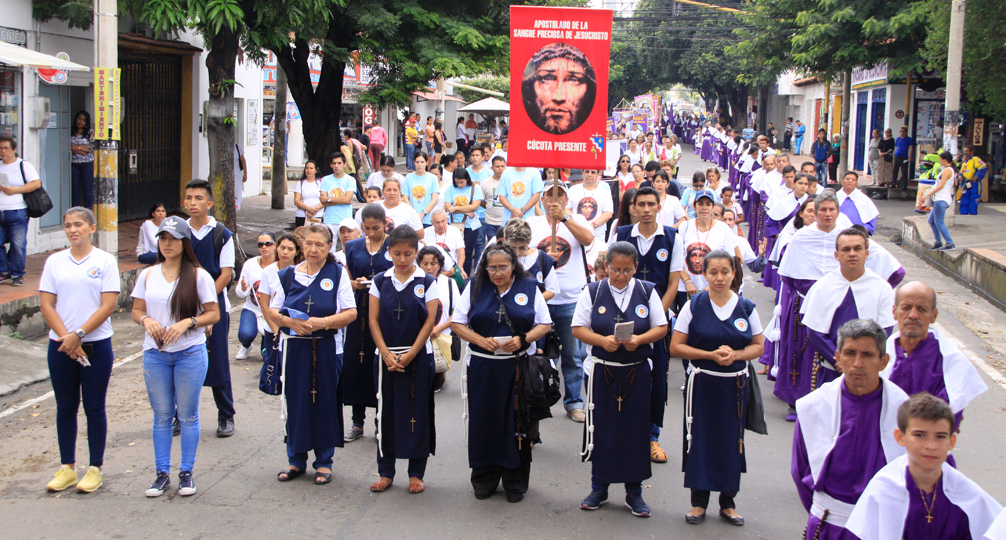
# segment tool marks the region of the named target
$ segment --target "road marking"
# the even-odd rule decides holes
[[[28,400],[16,407],[5,410],[0,413],[0,418],[5,418],[25,409],[31,407],[48,399],[54,397],[54,392],[50,391],[42,395]],[[142,350],[112,364],[113,369],[142,357],[143,352]],[[243,303],[238,306],[234,306],[229,310],[229,314],[233,314],[243,308]]]
[[[989,376],[997,385],[1006,390],[1006,378],[1002,373],[975,354],[959,339],[950,333],[937,322],[932,325],[937,328],[943,336],[949,336],[952,341],[964,355],[968,357],[975,365]]]

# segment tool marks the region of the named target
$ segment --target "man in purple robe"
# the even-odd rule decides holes
[[[772,252],[780,234],[785,227],[796,215],[800,206],[807,197],[806,191],[809,185],[809,179],[807,175],[797,174],[792,166],[786,166],[783,170],[783,178],[787,185],[792,185],[792,189],[785,186],[777,189],[774,195],[769,201],[766,212],[765,237],[768,241],[766,249],[768,253]],[[772,265],[765,269],[763,276],[763,284],[767,287],[779,291],[779,279],[777,270]]]
[[[909,398],[900,388],[879,375],[890,359],[886,349],[887,335],[877,322],[855,318],[839,329],[838,348],[834,357],[844,375],[796,402],[799,416],[794,433],[791,472],[802,503],[809,513],[805,536],[806,540],[852,540],[856,537],[844,528],[854,506],[874,475],[888,463],[903,455],[905,451],[894,439],[898,407]]]
[[[857,502],[847,523],[847,530],[861,540],[876,540],[895,539],[915,540],[932,539],[949,540],[980,539],[1001,511],[1003,507],[975,483],[948,463],[947,458],[957,439],[953,431],[954,415],[949,405],[943,400],[924,392],[913,396],[898,408],[898,428],[894,435],[896,442],[907,450],[907,454],[890,462],[874,476]]]
[[[751,207],[750,212],[746,215],[749,225],[748,240],[753,250],[757,250],[759,244],[764,237],[765,215],[765,206],[767,199],[765,184],[767,176],[776,169],[776,156],[772,154],[766,154],[761,161],[763,166],[751,175]]]
[[[871,236],[875,233],[879,211],[871,199],[858,189],[859,172],[849,170],[842,178],[842,190],[837,192],[841,211],[855,225],[863,225]]]
[[[888,339],[888,349],[894,353],[893,360],[884,371],[883,375],[911,395],[925,391],[948,402],[954,414],[953,432],[959,432],[964,409],[972,400],[988,389],[975,367],[950,339],[931,326],[936,320],[938,314],[936,293],[930,286],[920,281],[914,281],[901,285],[895,293],[894,314],[899,330]]]
[[[876,321],[890,335],[895,322],[893,316],[894,292],[890,284],[873,271],[866,267],[866,261],[869,255],[869,236],[861,226],[854,226],[840,232],[835,241],[835,257],[839,264],[839,268],[830,272],[819,280],[811,287],[801,308],[803,323],[808,328],[809,346],[814,352],[811,390],[837,378],[839,374],[830,359],[836,348],[837,331],[845,322],[855,319],[867,319]]]

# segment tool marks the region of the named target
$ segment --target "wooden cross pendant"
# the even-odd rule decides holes
[[[797,371],[792,371],[788,373],[792,376],[793,386],[797,385],[796,377],[801,374]]]
[[[304,303],[307,308],[306,313],[310,314],[311,309],[314,304],[315,304],[312,299],[312,296],[309,295],[309,299]]]
[[[618,396],[617,398],[618,406],[618,410],[620,413],[621,409],[623,398],[622,396]]]
[[[415,425],[416,421],[414,417],[410,420],[411,425],[411,429],[413,433],[415,430]]]
[[[523,438],[524,437],[518,436],[518,449],[520,450],[522,446],[522,442]]]
[[[933,519],[933,516],[931,515],[926,515],[927,523],[931,524]]]
[[[316,401],[316,395],[317,391],[314,389],[311,390],[312,396],[312,403],[315,403]]]
[[[743,438],[739,439],[739,453],[742,454],[743,454],[744,450],[743,445]]]

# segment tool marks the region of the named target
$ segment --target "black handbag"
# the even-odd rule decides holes
[[[534,409],[548,409],[561,399],[558,371],[553,367],[551,361],[542,354],[528,355],[521,351],[516,354],[518,361],[518,402],[522,415],[535,416]],[[502,313],[508,327],[515,336],[519,335],[508,314],[502,299],[497,294],[500,304]]]
[[[283,393],[282,385],[280,380],[282,368],[281,361],[281,353],[278,349],[279,337],[277,334],[267,344],[263,338],[263,347],[262,351],[263,359],[263,363],[260,373],[259,389],[264,393],[270,395],[279,395]]]
[[[543,356],[550,360],[560,359],[562,346],[560,338],[554,330],[550,330],[544,339]]]
[[[23,199],[27,207],[27,213],[29,218],[38,218],[44,215],[54,207],[54,206],[44,187],[40,186],[36,190],[23,194]],[[20,164],[20,169],[23,182],[27,184],[24,172],[23,160]]]

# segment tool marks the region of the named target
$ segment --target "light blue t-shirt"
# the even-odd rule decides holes
[[[480,201],[484,199],[483,193],[480,186],[476,185],[472,186],[458,187],[452,183],[445,191],[445,203],[449,202],[454,206],[465,206],[474,201]],[[460,223],[464,220],[465,224],[465,229],[471,229],[471,219],[465,220],[465,213],[451,213],[450,218],[452,223]],[[473,200],[468,200],[470,196]]]
[[[409,202],[416,212],[422,214],[431,202],[433,195],[439,193],[439,183],[435,175],[428,173],[421,176],[413,172],[408,174],[402,187],[402,192],[403,196],[407,196]],[[432,225],[430,215],[425,215],[423,219],[424,225]]]
[[[322,178],[321,183],[320,191],[327,193],[329,197],[339,197],[343,196],[347,193],[356,193],[356,180],[351,176],[346,174],[340,179],[331,174]],[[349,204],[340,204],[326,207],[324,212],[323,223],[330,224],[339,224],[343,219],[352,217],[352,206],[350,202]]]
[[[467,167],[466,169],[473,183],[480,184],[482,180],[491,177],[493,173],[491,167],[484,163],[481,172],[476,173],[471,166]],[[477,216],[481,221],[485,221],[485,209],[481,207],[477,211]]]
[[[537,169],[528,167],[522,172],[517,172],[515,168],[507,168],[502,175],[497,191],[498,195],[505,196],[510,204],[519,209],[528,203],[534,194],[542,192],[544,184]],[[503,207],[503,225],[513,216],[511,210]],[[522,217],[527,219],[535,215],[533,205]]]

